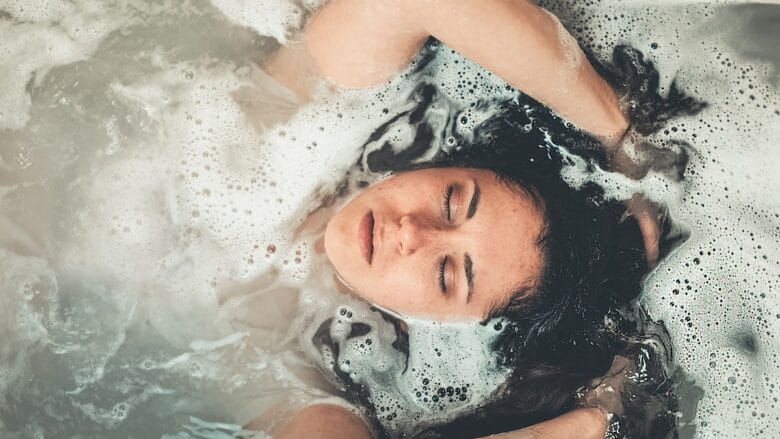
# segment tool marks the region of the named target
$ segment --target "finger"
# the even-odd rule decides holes
[[[660,228],[656,219],[647,212],[641,212],[637,214],[638,224],[643,237],[643,241],[646,255],[647,262],[652,265],[658,260],[659,254]]]

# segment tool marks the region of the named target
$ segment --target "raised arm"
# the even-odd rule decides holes
[[[334,439],[348,438],[355,439],[371,439],[370,431],[357,416],[339,406],[327,404],[318,404],[307,407],[298,413],[287,423],[281,428],[273,433],[274,439],[290,439],[305,438]],[[482,439],[601,439],[605,436],[606,428],[606,420],[600,409],[590,408],[580,408],[550,420],[539,423],[523,429],[490,436]]]
[[[627,121],[620,108],[618,98],[606,82],[595,72],[574,40],[552,14],[526,0],[332,0],[314,16],[305,29],[303,41],[299,46],[284,49],[265,66],[270,73],[303,94],[306,88],[300,80],[290,76],[294,66],[310,65],[309,72],[318,72],[343,86],[360,87],[373,85],[389,78],[407,64],[427,37],[431,35],[498,75],[517,88],[549,106],[579,127],[606,140],[621,136],[627,127]]]
[[[603,439],[606,433],[606,418],[599,409],[591,408],[580,408],[550,420],[539,423],[523,429],[490,436],[482,439]]]

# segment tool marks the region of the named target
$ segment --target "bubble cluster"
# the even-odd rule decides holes
[[[498,321],[485,325],[474,323],[446,324],[414,319],[405,319],[405,335],[400,335],[394,326],[382,318],[378,312],[360,301],[343,306],[343,299],[334,298],[326,305],[322,296],[317,296],[319,311],[316,318],[307,315],[308,320],[325,323],[318,326],[310,326],[302,337],[303,345],[340,386],[345,386],[356,394],[346,398],[363,398],[367,406],[373,410],[372,414],[390,435],[410,434],[441,423],[484,404],[507,378],[509,371],[500,365],[496,354],[488,347],[502,331]]]
[[[620,197],[639,191],[667,204],[672,220],[691,237],[662,262],[648,279],[642,299],[654,318],[662,318],[672,337],[676,364],[704,391],[700,394],[680,392],[693,425],[686,428],[698,437],[776,436],[780,429],[775,383],[779,378],[777,331],[780,326],[777,284],[780,274],[778,256],[778,179],[768,164],[778,155],[771,139],[778,139],[778,95],[768,57],[759,49],[752,54],[744,49],[750,44],[758,48],[766,32],[777,35],[761,24],[757,14],[778,15],[777,8],[760,6],[754,8],[703,3],[695,6],[649,5],[639,2],[631,2],[618,12],[601,12],[606,5],[565,2],[548,5],[571,29],[582,44],[606,56],[613,44],[629,42],[656,62],[663,86],[675,81],[690,94],[708,103],[708,108],[696,116],[671,121],[653,140],[659,143],[674,139],[690,143],[692,152],[682,183],[675,183],[651,174],[640,182],[605,175],[596,178]]]

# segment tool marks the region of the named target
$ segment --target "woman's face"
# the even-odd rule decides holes
[[[507,302],[515,290],[535,284],[542,267],[542,256],[537,244],[543,228],[543,217],[529,195],[498,180],[497,174],[486,170],[457,168],[435,168],[397,174],[362,191],[329,221],[325,234],[325,251],[340,277],[358,294],[370,302],[403,315],[438,319],[484,319],[494,307]]]

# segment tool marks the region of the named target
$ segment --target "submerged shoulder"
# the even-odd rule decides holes
[[[345,408],[334,404],[315,404],[306,407],[296,414],[291,421],[274,434],[274,438],[281,439],[293,438],[314,437],[326,439],[331,438],[354,438],[359,439],[372,437],[370,430],[358,416]]]

